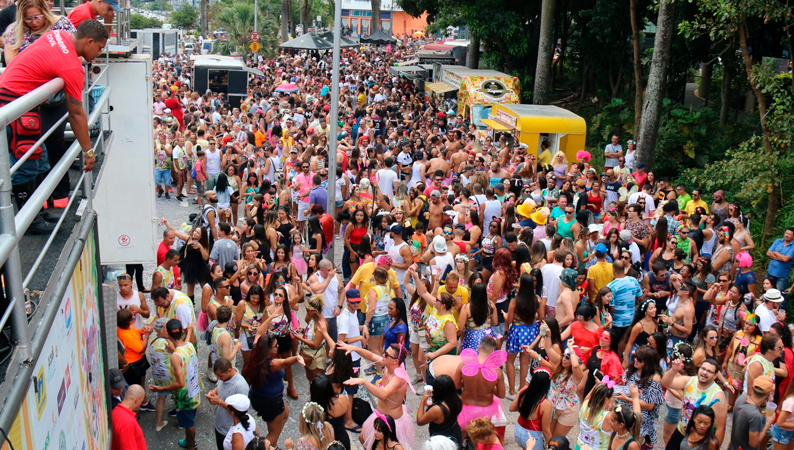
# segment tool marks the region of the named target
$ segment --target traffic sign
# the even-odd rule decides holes
[[[260,50],[261,46],[258,42],[252,42],[249,47],[251,50],[252,51],[256,53],[257,52]]]
[[[250,36],[251,40],[255,42],[259,41],[260,39],[260,34],[257,32],[252,32]]]

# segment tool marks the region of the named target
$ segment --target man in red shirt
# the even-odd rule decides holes
[[[91,0],[90,2],[84,3],[76,7],[68,14],[68,18],[77,29],[82,22],[91,19],[96,19],[97,15],[103,17],[106,24],[112,24],[114,19],[114,11],[121,12],[122,10],[116,0]]]
[[[84,72],[80,57],[90,62],[101,53],[108,39],[108,32],[97,20],[83,22],[74,35],[64,30],[54,30],[45,34],[11,61],[6,69],[0,76],[0,107],[25,95],[52,80],[59,77],[63,80],[70,123],[76,138],[83,150],[84,170],[89,171],[93,169],[95,161],[89,134],[86,112],[83,108],[82,95],[84,84]],[[13,191],[20,209],[36,187],[36,177],[40,174],[38,157],[24,163],[12,178]],[[49,234],[54,228],[39,215],[28,230],[32,233]],[[17,149],[12,149],[12,164],[23,155],[13,153]]]
[[[145,390],[139,385],[130,385],[121,403],[112,410],[112,437],[111,450],[146,450],[147,446],[143,433],[136,419],[136,413],[143,402],[145,398]]]
[[[175,241],[175,232],[167,228],[163,233],[163,239],[158,247],[157,254],[157,266],[162,265],[165,260],[167,252],[172,249],[173,245]],[[174,278],[180,278],[180,271],[178,266],[174,266],[173,269]]]

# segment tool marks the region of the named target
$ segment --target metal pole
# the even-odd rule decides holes
[[[256,31],[258,30],[257,25],[258,5],[258,0],[254,0],[254,31]]]
[[[17,351],[19,358],[19,362],[28,363],[31,358],[30,340],[25,302],[21,264],[18,248],[15,244],[5,263],[4,270],[7,295],[13,304],[13,311],[11,318],[14,337],[17,342]],[[16,237],[15,215],[12,194],[12,183],[7,182],[0,185],[0,234]],[[7,134],[6,126],[0,129],[0,179],[11,181]]]
[[[340,58],[341,20],[341,0],[336,0],[335,3],[333,34],[333,52],[332,56],[333,60],[331,81],[332,85],[331,89],[329,152],[328,190],[329,194],[328,197],[327,212],[335,212],[336,159],[337,151],[338,119]],[[328,252],[328,258],[335,264],[335,247],[333,239]]]

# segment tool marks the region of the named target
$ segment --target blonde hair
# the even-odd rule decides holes
[[[299,430],[302,436],[313,438],[319,444],[319,448],[326,448],[333,439],[333,427],[325,419],[325,413],[319,405],[313,402],[309,402],[304,406],[299,419]]]
[[[552,160],[552,162],[554,162],[558,159],[557,158],[561,156],[563,160],[566,165],[568,164],[567,158],[564,152],[560,151],[556,152]]]
[[[306,302],[305,306],[307,310],[314,310],[319,311],[323,309],[324,305],[324,299],[323,294],[315,294],[310,297]]]
[[[16,14],[16,23],[12,24],[17,27],[14,30],[14,43],[12,48],[17,51],[24,41],[26,30],[32,36],[41,36],[50,30],[58,20],[51,10],[46,0],[20,0],[15,4],[17,5]],[[37,8],[43,16],[43,20],[42,27],[37,31],[30,30],[25,20],[26,12],[30,8]]]
[[[466,428],[467,434],[476,442],[482,441],[495,434],[495,428],[493,423],[487,418],[483,417],[479,417],[468,424]]]

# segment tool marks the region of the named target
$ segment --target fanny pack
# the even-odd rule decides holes
[[[42,130],[41,117],[39,113],[39,108],[38,106],[32,110],[23,114],[20,118],[8,125],[8,139],[9,149],[18,160],[38,141],[41,136]],[[18,99],[20,97],[3,89],[0,89],[0,107],[4,106]],[[42,157],[43,149],[39,146],[27,160],[37,160]]]

